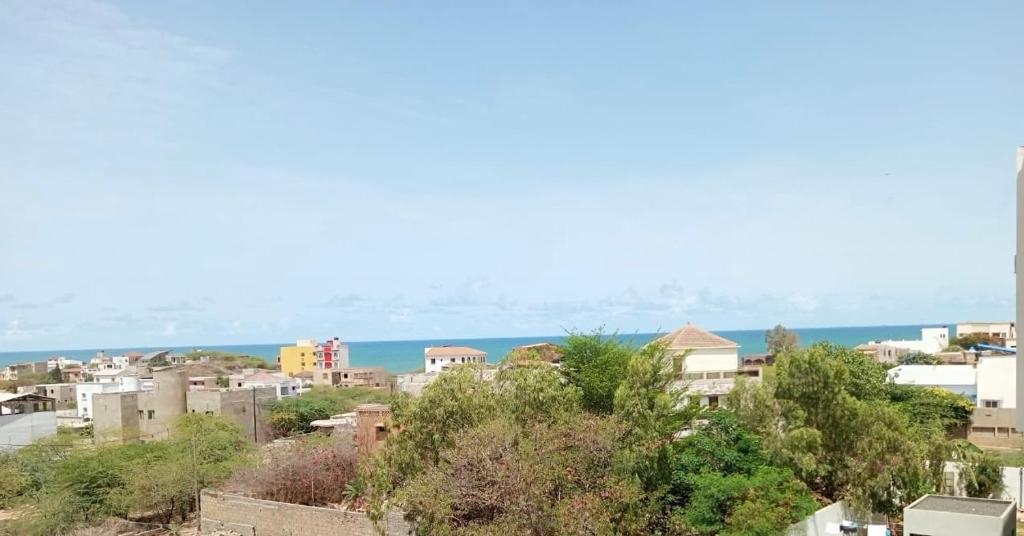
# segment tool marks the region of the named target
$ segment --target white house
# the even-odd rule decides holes
[[[735,383],[735,378],[740,370],[739,345],[735,342],[716,335],[691,324],[686,325],[658,339],[674,357],[673,366],[681,379],[680,388],[685,388],[688,395],[699,396],[701,405],[717,407],[719,400],[731,391]]]
[[[1016,408],[1016,356],[981,356],[977,363],[977,406],[984,408]]]
[[[242,388],[256,388],[271,387],[275,389],[277,398],[279,400],[284,397],[297,395],[302,387],[302,383],[301,379],[287,377],[283,374],[258,371],[243,378],[235,382],[237,387]]]
[[[81,382],[76,385],[77,407],[77,415],[84,419],[93,419],[93,395],[101,393],[114,393],[147,390],[152,390],[153,386],[152,380],[143,380],[138,375],[132,374],[125,370],[106,370],[93,373],[93,382]]]
[[[429,373],[434,372],[440,372],[446,368],[464,364],[482,364],[486,363],[487,353],[483,351],[469,347],[445,345],[437,347],[428,347],[424,349],[425,357],[424,364],[425,372]]]
[[[892,347],[904,349],[913,352],[920,352],[928,354],[934,354],[942,351],[949,346],[949,331],[947,326],[940,327],[921,328],[921,340],[896,340],[874,341],[869,342],[868,345],[886,345]]]
[[[957,324],[956,329],[956,336],[959,337],[964,335],[977,334],[983,334],[994,338],[1003,340],[1006,347],[1016,348],[1016,331],[1014,322],[975,322],[966,322]]]
[[[976,404],[978,399],[977,388],[977,371],[973,365],[901,365],[888,370],[888,378],[895,383],[901,385],[914,385],[928,387],[938,387],[964,396]]]

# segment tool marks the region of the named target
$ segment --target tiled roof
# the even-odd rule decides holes
[[[687,323],[686,325],[658,339],[658,341],[666,344],[669,349],[712,348],[738,348],[739,346],[736,342],[726,339],[691,324]]]
[[[441,346],[437,347],[430,347],[425,350],[426,357],[480,356],[487,356],[486,352],[473,348],[465,346]]]

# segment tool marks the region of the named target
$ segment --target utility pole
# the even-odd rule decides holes
[[[253,410],[252,408],[253,422],[254,444],[258,444],[258,438],[257,415],[256,392],[256,388],[257,387],[253,386],[252,391],[252,402]]]

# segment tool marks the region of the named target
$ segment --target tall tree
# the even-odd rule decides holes
[[[618,339],[615,335],[605,335],[598,330],[588,334],[571,332],[562,345],[561,372],[568,382],[581,390],[583,407],[587,410],[601,414],[611,414],[614,408],[615,393],[626,372],[630,359],[634,352],[634,348]]]
[[[777,356],[796,349],[799,347],[799,336],[795,333],[788,330],[780,324],[765,332],[765,339],[768,355]]]

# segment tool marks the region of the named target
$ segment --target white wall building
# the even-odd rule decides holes
[[[434,372],[440,372],[446,368],[466,364],[482,364],[486,363],[487,353],[480,350],[464,346],[454,346],[446,345],[437,347],[427,347],[424,351],[425,355],[424,366],[425,372],[429,373]]]
[[[867,344],[872,345],[886,345],[892,347],[904,349],[913,352],[920,352],[928,354],[934,354],[943,351],[949,344],[949,331],[947,326],[941,327],[921,328],[921,340],[896,340],[872,341]]]
[[[901,365],[888,370],[888,379],[899,385],[913,385],[925,387],[938,387],[966,397],[976,405],[978,400],[977,385],[977,371],[973,365]]]
[[[81,382],[76,385],[77,407],[77,415],[84,419],[92,419],[94,414],[93,409],[93,394],[152,390],[154,382],[150,379],[145,380],[124,370],[110,370],[94,373],[94,380],[90,382]]]
[[[957,324],[955,331],[957,337],[965,335],[976,334],[981,334],[988,335],[995,338],[1004,340],[1007,347],[1016,348],[1016,331],[1014,322],[965,322]]]
[[[977,364],[977,406],[984,408],[1016,408],[1016,356],[981,356]]]
[[[279,400],[284,397],[293,396],[297,395],[302,387],[302,380],[295,378],[290,378],[283,374],[260,371],[247,376],[235,382],[237,387],[242,388],[256,388],[271,387],[275,389],[277,398]]]

